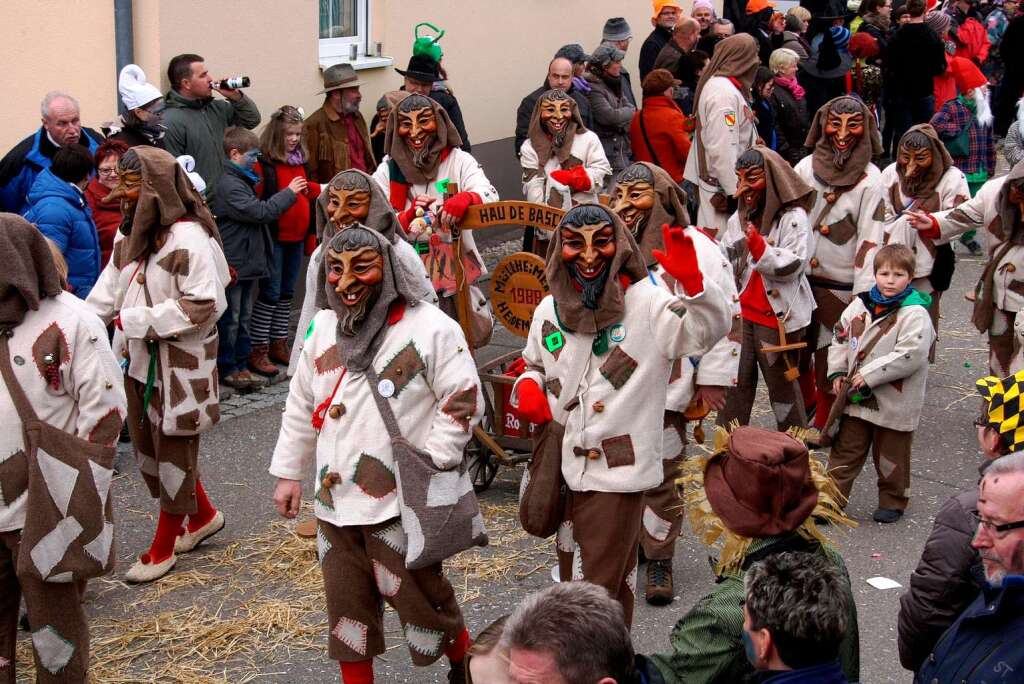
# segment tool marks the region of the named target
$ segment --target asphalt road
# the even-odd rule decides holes
[[[153,529],[156,509],[125,451],[115,489],[119,566],[112,577],[92,582],[86,605],[93,620],[94,679],[98,682],[180,681],[197,682],[338,682],[337,665],[325,658],[326,624],[313,544],[292,538],[270,504],[273,482],[266,470],[276,439],[284,397],[265,396],[203,438],[200,464],[208,492],[227,517],[227,529],[198,552],[183,557],[166,583],[132,588],[119,580],[135,555],[143,551]],[[947,497],[974,484],[979,457],[972,422],[979,408],[972,383],[987,371],[985,341],[968,324],[968,308],[962,295],[980,276],[981,261],[961,255],[952,289],[944,298],[938,357],[931,371],[925,410],[914,448],[912,494],[908,515],[898,524],[883,526],[869,520],[876,503],[873,473],[869,466],[856,485],[848,511],[861,525],[836,537],[851,574],[860,617],[862,682],[911,682],[911,675],[900,668],[896,654],[896,619],[900,589],[874,590],[865,580],[882,575],[905,586],[931,527],[933,514]],[[466,621],[474,633],[508,611],[528,592],[551,583],[549,571],[554,562],[552,543],[527,538],[515,525],[514,504],[520,469],[504,469],[481,499],[492,531],[492,547],[464,554],[450,563],[449,574],[462,600]],[[648,653],[666,649],[671,626],[713,584],[706,551],[684,529],[675,560],[677,600],[668,607],[654,608],[639,601],[633,632],[636,651]],[[389,650],[377,663],[379,682],[445,682],[445,665],[415,671],[403,646],[395,614],[386,614]],[[516,339],[501,333],[484,358],[515,347]],[[23,634],[19,661],[27,657],[27,637]]]

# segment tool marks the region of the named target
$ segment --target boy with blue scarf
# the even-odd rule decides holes
[[[928,356],[935,334],[928,312],[931,297],[910,287],[914,274],[915,255],[907,246],[891,244],[879,249],[874,260],[875,287],[853,299],[836,325],[828,357],[828,371],[834,394],[846,398],[829,459],[829,470],[844,497],[848,498],[854,481],[863,467],[870,448],[878,477],[879,504],[873,515],[875,522],[890,523],[900,520],[909,501],[910,461],[913,433],[918,424],[924,397],[928,367]]]

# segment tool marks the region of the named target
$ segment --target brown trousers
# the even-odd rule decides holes
[[[666,457],[663,461],[663,478],[662,483],[646,492],[642,517],[642,529],[641,544],[645,557],[651,560],[672,560],[677,540],[681,532],[683,517],[683,503],[676,480],[680,475],[682,463],[685,459],[686,431],[686,422],[681,413],[666,410],[664,425]],[[674,453],[667,453],[670,447],[675,445]]]
[[[585,580],[603,587],[622,605],[627,626],[631,626],[635,599],[638,551],[645,493],[576,492],[568,490],[562,524],[556,538],[561,580]]]
[[[24,595],[32,637],[37,682],[48,684],[86,682],[89,662],[89,632],[87,619],[81,603],[86,583],[54,583],[15,576],[20,543],[20,531],[0,533],[0,684],[15,684],[15,653],[21,596]]]
[[[199,436],[179,437],[162,434],[159,423],[153,423],[152,408],[149,416],[143,415],[145,385],[132,378],[125,376],[125,386],[127,401],[127,422],[138,466],[152,497],[160,499],[160,510],[172,514],[195,514],[197,510],[195,481],[198,475]],[[151,401],[158,401],[159,392],[154,390]]]
[[[318,520],[317,545],[324,581],[330,629],[328,651],[330,659],[348,662],[370,659],[386,651],[383,624],[384,600],[395,609],[402,624],[412,661],[416,665],[425,666],[435,662],[464,629],[464,620],[453,589],[443,573],[441,564],[415,570],[406,569],[404,558],[406,539],[399,518],[372,525],[340,527]]]
[[[1010,375],[1010,367],[1013,359],[1018,350],[1018,344],[1014,329],[1016,313],[997,309],[994,312],[993,320],[988,333],[990,349],[989,360],[991,373],[1001,378]]]
[[[805,429],[807,422],[805,408],[797,380],[787,381],[784,376],[787,366],[781,354],[767,354],[762,351],[762,345],[775,345],[779,343],[779,331],[743,319],[742,324],[740,361],[737,376],[737,385],[728,392],[725,407],[718,412],[717,425],[727,426],[735,419],[743,426],[749,423],[757,389],[759,368],[765,380],[773,413],[780,431],[784,431],[794,426]],[[787,334],[787,342],[796,342],[804,339],[807,329],[803,328]],[[787,353],[790,362],[795,368],[798,363],[798,355],[796,351]]]
[[[879,507],[892,510],[905,510],[909,502],[910,466],[913,432],[894,430],[875,425],[858,417],[843,415],[829,455],[828,469],[843,496],[848,499],[854,482],[865,464],[869,450],[871,450],[878,479]]]

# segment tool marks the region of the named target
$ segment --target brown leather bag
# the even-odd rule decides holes
[[[556,533],[562,520],[565,502],[566,486],[561,473],[562,449],[565,427],[552,419],[539,429],[533,444],[532,456],[521,482],[519,497],[519,516],[523,529],[533,536],[546,538]]]

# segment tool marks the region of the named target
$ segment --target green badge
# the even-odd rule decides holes
[[[557,330],[544,337],[544,341],[545,347],[549,352],[553,353],[561,349],[565,344],[565,339],[563,333]]]
[[[607,328],[600,331],[595,337],[592,343],[592,352],[598,356],[602,355],[608,351],[609,347],[609,339],[608,330]]]
[[[451,181],[450,178],[446,178],[438,180],[435,184],[435,187],[438,192],[443,195],[447,193],[449,185]]]
[[[429,252],[429,243],[426,241],[416,241],[413,246],[417,254],[421,256]]]
[[[306,332],[305,331],[304,340],[308,340],[313,333],[314,329],[314,320],[311,320]]]

